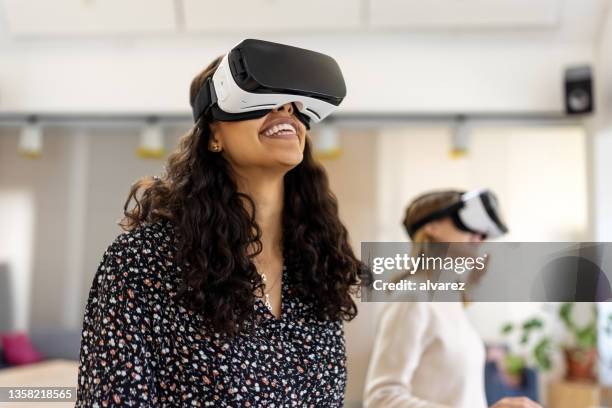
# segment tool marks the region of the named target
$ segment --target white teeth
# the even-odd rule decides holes
[[[270,136],[276,133],[283,131],[287,131],[295,133],[297,133],[296,129],[290,124],[288,123],[281,123],[273,126],[262,133],[265,136]]]

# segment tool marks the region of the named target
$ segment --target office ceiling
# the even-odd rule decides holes
[[[596,39],[601,22],[609,6],[609,0],[342,0],[311,0],[300,2],[292,0],[30,0],[0,0],[6,32],[12,37],[111,35],[160,35],[259,32],[307,33],[311,32],[392,31],[428,32],[447,31],[509,32],[530,30],[556,33],[569,39],[587,41]]]

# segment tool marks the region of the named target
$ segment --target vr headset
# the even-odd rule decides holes
[[[408,227],[408,231],[411,238],[413,238],[415,233],[423,226],[432,221],[446,217],[450,217],[457,228],[464,231],[482,235],[486,238],[496,238],[508,232],[508,228],[503,221],[498,209],[498,204],[496,196],[489,189],[481,189],[463,193],[460,200],[456,203],[436,211],[420,219]]]
[[[196,122],[204,114],[215,120],[232,121],[258,118],[287,103],[293,103],[296,116],[308,127],[311,122],[319,122],[335,110],[346,96],[346,87],[340,68],[334,59],[329,56],[313,51],[276,43],[253,39],[246,39],[237,45],[224,57],[212,77],[207,80],[199,91],[193,104],[193,117]]]

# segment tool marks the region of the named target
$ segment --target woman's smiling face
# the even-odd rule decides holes
[[[219,121],[211,123],[212,134],[208,148],[214,151],[215,145],[235,169],[253,167],[263,169],[281,168],[287,171],[296,166],[302,161],[306,135],[306,129],[304,125],[294,114],[294,106],[290,102],[274,110],[261,118],[249,120],[227,122]]]

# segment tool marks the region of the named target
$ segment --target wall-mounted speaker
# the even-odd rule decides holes
[[[595,108],[594,103],[593,78],[592,71],[590,66],[585,65],[583,66],[568,67],[565,71],[564,83],[565,87],[565,110],[568,115],[592,113]]]

